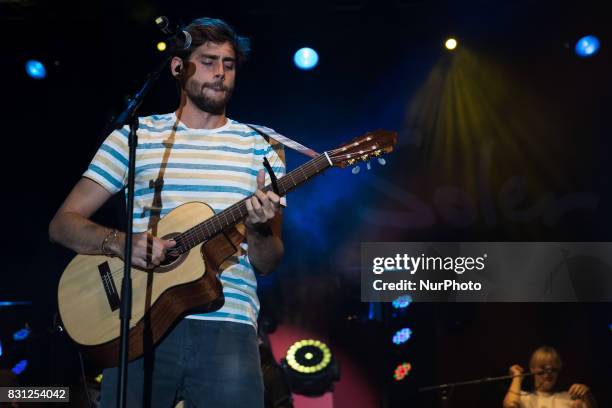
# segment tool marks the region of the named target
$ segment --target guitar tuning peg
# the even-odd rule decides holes
[[[371,165],[369,161],[366,163],[366,166],[367,170],[371,170]]]
[[[359,166],[355,166],[354,168],[353,166],[352,173],[353,174],[358,174],[360,172],[360,168]]]
[[[386,160],[384,158],[380,157],[379,159],[378,157],[378,161],[380,165],[384,166],[386,164]]]

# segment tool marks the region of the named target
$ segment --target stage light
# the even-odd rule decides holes
[[[400,381],[407,377],[410,372],[412,368],[411,364],[406,362],[400,364],[395,368],[394,372],[393,377],[396,381]]]
[[[305,47],[298,50],[294,55],[294,62],[297,67],[303,70],[308,70],[312,69],[317,65],[319,58],[317,52],[311,48]]]
[[[3,353],[1,339],[0,342],[0,355],[1,357]]]
[[[34,60],[28,60],[25,65],[26,72],[31,78],[36,79],[44,79],[46,76],[46,69],[44,65],[40,61]]]
[[[167,44],[165,43],[167,42],[161,41],[157,43],[156,47],[158,51],[163,52],[167,49]]]
[[[412,300],[411,296],[409,295],[402,295],[393,301],[392,304],[393,308],[398,309],[402,309],[407,307],[411,304]]]
[[[30,329],[26,327],[26,328],[20,330],[15,333],[14,333],[13,337],[14,341],[22,341],[26,339],[29,335],[30,333]]]
[[[403,344],[409,340],[412,334],[412,331],[408,328],[402,328],[396,332],[392,339],[393,343],[397,345]]]
[[[27,367],[28,363],[27,360],[21,360],[13,367],[11,371],[16,375],[20,375]]]
[[[445,46],[448,50],[452,50],[456,49],[457,45],[458,45],[457,40],[453,38],[446,39]]]
[[[30,301],[0,301],[0,307],[7,307],[21,305],[30,305],[33,303]]]
[[[333,382],[339,380],[340,375],[339,368],[328,346],[319,340],[309,339],[297,341],[288,350],[285,358],[281,360],[281,364],[287,375],[292,391],[296,393],[312,396],[321,395],[331,389]]]
[[[317,340],[308,339],[310,340],[302,340],[295,343],[288,349],[286,357],[288,365],[297,372],[311,374],[321,371],[327,367],[331,361],[331,352],[325,344]]]
[[[594,36],[589,35],[583,37],[578,40],[575,47],[575,51],[577,55],[583,58],[589,57],[597,53],[600,45],[598,38]]]
[[[373,320],[374,318],[374,303],[372,302],[370,302],[368,308],[368,320]]]

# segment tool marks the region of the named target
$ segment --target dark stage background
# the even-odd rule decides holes
[[[291,325],[322,336],[366,379],[380,407],[437,406],[436,395],[417,395],[419,386],[504,374],[514,362],[526,366],[530,352],[542,343],[556,346],[566,361],[561,384],[588,383],[604,408],[612,405],[609,387],[612,376],[612,305],[603,303],[539,304],[413,304],[400,313],[387,306],[360,303],[359,254],[361,241],[611,241],[610,110],[611,85],[610,14],[601,2],[374,1],[356,0],[273,2],[128,1],[48,2],[37,0],[0,0],[0,69],[4,226],[0,292],[1,301],[33,301],[31,306],[0,307],[1,341],[27,321],[34,331],[27,349],[32,358],[22,381],[32,384],[79,384],[76,352],[61,334],[52,334],[57,279],[73,254],[47,241],[47,224],[85,168],[106,134],[107,121],[123,107],[123,97],[134,91],[160,57],[154,46],[160,38],[151,21],[160,14],[185,23],[199,16],[221,17],[252,39],[253,55],[241,70],[228,116],[242,122],[264,124],[321,152],[375,128],[399,130],[399,144],[384,167],[374,163],[371,171],[332,170],[289,195],[284,228],[286,256],[279,270],[259,282],[263,313],[280,325]],[[506,384],[456,389],[452,407],[500,407]],[[178,100],[174,82],[166,73],[141,109],[144,115],[174,110]],[[307,73],[292,66],[293,52],[304,45],[319,51],[320,66]],[[596,34],[603,44],[598,55],[581,60],[572,52],[576,39],[586,34]],[[117,197],[95,216],[98,221],[115,226],[123,225],[123,196]],[[25,76],[24,64],[29,57],[42,60],[49,70],[47,79],[38,82]],[[363,406],[350,393],[353,384],[341,381],[336,388],[335,407]],[[414,371],[401,383],[392,382],[393,368],[401,361],[411,361]],[[399,347],[390,343],[393,332],[404,325],[413,329],[411,341]],[[449,34],[458,37],[460,47],[452,54],[442,44]],[[288,151],[289,169],[306,161],[303,157]],[[2,368],[13,363],[5,346]]]

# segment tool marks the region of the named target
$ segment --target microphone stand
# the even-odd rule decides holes
[[[509,375],[494,377],[487,377],[473,380],[451,383],[432,386],[422,387],[417,390],[420,392],[441,391],[442,407],[448,407],[449,405],[450,397],[454,388],[458,386],[473,385],[506,380],[518,377],[523,377],[541,374],[541,372],[533,373],[529,372],[518,375]],[[543,371],[547,372],[548,370]]]
[[[127,222],[124,252],[124,274],[122,283],[120,313],[121,324],[120,329],[120,345],[117,408],[126,408],[127,372],[129,341],[129,325],[131,317],[132,301],[131,257],[132,247],[133,223],[134,190],[136,149],[138,141],[137,137],[138,121],[137,112],[144,98],[150,90],[172,57],[168,55],[156,69],[148,75],[143,85],[133,96],[129,98],[125,109],[113,123],[113,129],[121,129],[127,124],[130,130],[129,135],[129,158],[127,192]]]

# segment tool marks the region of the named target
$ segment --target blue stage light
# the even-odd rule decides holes
[[[2,344],[0,340],[0,356],[2,356],[3,352],[2,348]]]
[[[13,367],[11,371],[16,375],[20,375],[27,367],[28,363],[27,360],[21,360]]]
[[[577,55],[583,58],[589,57],[597,53],[598,49],[599,49],[600,43],[597,37],[589,35],[590,36],[585,36],[579,39],[575,47],[575,51]]]
[[[392,340],[394,344],[399,345],[404,343],[408,341],[412,335],[412,331],[408,328],[404,328],[398,331],[397,331]]]
[[[294,58],[294,62],[297,67],[303,70],[308,70],[312,69],[317,65],[319,58],[317,52],[311,48],[306,47],[300,49],[295,53]]]
[[[30,301],[0,301],[0,307],[8,307],[20,305],[30,305],[33,303]]]
[[[40,61],[34,60],[28,60],[25,65],[26,69],[26,73],[33,79],[44,79],[46,76],[46,69],[44,65]]]
[[[24,328],[14,333],[13,337],[14,341],[22,341],[26,339],[29,335],[30,333],[30,329],[28,328]]]
[[[412,301],[412,299],[410,295],[402,295],[393,301],[392,304],[393,308],[398,309],[402,309],[408,307]]]

